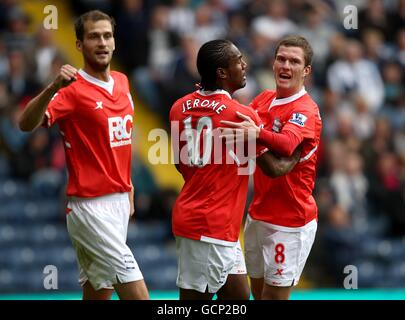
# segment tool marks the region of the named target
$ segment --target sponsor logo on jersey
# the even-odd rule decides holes
[[[132,124],[132,115],[127,115],[124,117],[109,117],[108,120],[110,143],[111,148],[131,144]]]
[[[101,101],[96,101],[96,105],[95,109],[103,109],[102,103],[104,102]]]
[[[295,124],[299,126],[304,127],[305,123],[307,119],[308,118],[304,115],[300,113],[293,113],[292,117],[288,122]]]

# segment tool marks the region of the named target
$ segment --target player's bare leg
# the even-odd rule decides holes
[[[113,293],[113,289],[101,289],[96,291],[92,286],[88,280],[83,286],[83,295],[82,299],[85,300],[110,300]]]
[[[279,287],[271,286],[265,283],[264,284],[262,296],[262,300],[288,300],[293,289],[293,287],[292,286],[286,287]]]
[[[207,291],[204,293],[199,292],[195,290],[185,289],[180,288],[179,290],[180,294],[180,300],[212,300],[214,294]]]
[[[247,278],[246,274],[229,274],[227,280],[225,284],[217,293],[218,300],[250,300],[250,290],[248,285]]]
[[[264,279],[262,278],[251,278],[250,276],[250,281],[252,294],[255,300],[261,300],[263,291]]]
[[[114,285],[114,289],[116,290],[117,294],[121,300],[149,300],[149,294],[145,283],[144,280],[137,280],[139,281],[135,281],[127,283],[118,283]]]

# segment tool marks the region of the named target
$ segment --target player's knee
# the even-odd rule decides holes
[[[251,293],[249,288],[247,288],[249,287],[245,288],[239,291],[235,299],[238,300],[248,300],[250,299],[250,295]]]
[[[287,300],[289,299],[292,288],[290,287],[282,287],[266,286],[264,290],[263,289],[262,298],[264,300]]]

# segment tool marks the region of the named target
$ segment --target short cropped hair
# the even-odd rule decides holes
[[[102,20],[106,20],[110,22],[112,27],[112,31],[114,32],[115,22],[114,18],[109,16],[109,15],[99,10],[93,10],[85,13],[78,17],[74,25],[75,27],[76,39],[83,41],[84,35],[84,26],[85,22],[89,21],[93,21],[94,22]]]
[[[231,52],[230,49],[233,44],[232,42],[228,40],[219,39],[207,42],[199,49],[197,57],[197,68],[199,73],[201,77],[201,87],[204,89],[216,89],[217,73],[217,68],[228,68],[231,56]]]
[[[275,52],[275,56],[277,55],[278,51],[281,46],[290,47],[301,47],[304,53],[305,66],[311,65],[312,63],[313,54],[313,50],[311,46],[307,40],[304,38],[305,37],[292,35],[293,36],[288,36],[284,38],[277,44]]]

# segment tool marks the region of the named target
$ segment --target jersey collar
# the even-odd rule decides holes
[[[279,99],[275,98],[271,103],[269,107],[269,111],[272,107],[279,105],[282,105],[290,103],[298,99],[307,93],[304,87],[299,91],[299,92],[291,96],[284,98]]]
[[[106,90],[112,95],[113,91],[114,84],[114,80],[111,76],[110,74],[109,79],[109,81],[107,82],[100,80],[92,76],[87,73],[82,69],[79,69],[78,73],[87,81],[100,87],[101,87]]]
[[[208,91],[204,90],[200,89],[202,90],[197,90],[198,93],[203,96],[209,96],[219,94],[224,94],[228,96],[230,100],[231,99],[232,99],[230,94],[226,90],[218,89],[214,91]]]

